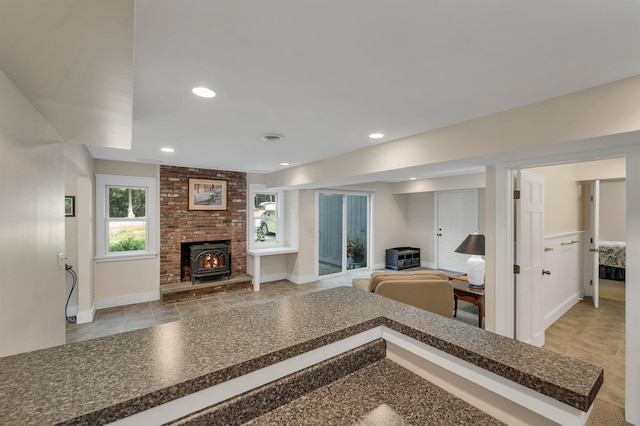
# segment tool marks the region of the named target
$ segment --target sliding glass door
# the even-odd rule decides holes
[[[319,192],[318,201],[318,251],[319,255],[318,264],[320,276],[342,273],[351,269],[368,268],[369,201],[371,196],[356,194]]]

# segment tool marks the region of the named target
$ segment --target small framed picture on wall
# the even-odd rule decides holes
[[[75,196],[65,196],[65,217],[75,217]]]

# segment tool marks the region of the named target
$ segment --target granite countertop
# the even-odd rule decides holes
[[[488,426],[505,424],[463,401],[387,359],[383,359],[359,370],[344,378],[305,395],[298,399],[244,423],[248,426],[275,426],[300,423],[303,418],[306,425],[351,425],[366,426],[381,425],[390,426],[413,425],[479,425]]]
[[[586,412],[603,382],[602,368],[547,351],[357,289],[340,287],[283,300],[161,325],[154,327],[7,357],[0,358],[0,424],[38,425],[71,422],[103,424],[172,400],[381,325],[386,326]]]

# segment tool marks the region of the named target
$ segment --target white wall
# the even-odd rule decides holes
[[[404,193],[421,193],[439,191],[457,190],[475,188],[484,188],[486,184],[485,179],[485,172],[453,176],[429,179],[424,179],[402,182],[393,183],[393,192],[397,194]]]
[[[421,250],[421,263],[423,266],[436,268],[435,257],[436,244],[435,229],[435,192],[425,192],[423,193],[414,193],[408,194],[408,209],[407,240],[412,247],[419,247]],[[478,231],[485,234],[485,188],[478,188]],[[482,173],[482,184],[484,187],[484,181],[485,177]],[[468,187],[466,188],[455,188],[458,189],[469,189],[475,187]],[[440,185],[435,188],[447,187],[447,185],[441,186]],[[441,183],[445,183],[448,178],[445,178]]]
[[[625,387],[625,415],[628,422],[636,425],[640,424],[640,406],[637,402],[640,398],[640,309],[636,309],[640,301],[640,285],[627,285],[626,290],[626,299],[625,322],[626,326]],[[627,159],[627,217],[626,224],[627,232],[627,259],[640,259],[640,152],[636,151],[629,152]],[[640,267],[634,262],[627,262],[626,275],[627,282],[634,283],[640,283]]]
[[[371,268],[385,268],[385,250],[390,247],[403,246],[421,247],[421,262],[428,267],[434,262],[434,239],[433,235],[434,205],[434,192],[403,194],[394,194],[394,184],[379,183],[345,186],[336,189],[348,191],[365,191],[373,193],[373,222],[372,261]],[[298,217],[288,217],[289,220],[297,220],[299,254],[295,255],[270,256],[263,258],[262,271],[265,279],[279,279],[288,274],[291,280],[298,283],[307,282],[317,278],[315,274],[316,243],[315,238],[316,217],[315,190],[304,189],[298,192],[299,213]],[[479,189],[479,218],[482,227],[484,223],[484,189]]]
[[[602,160],[582,162],[576,164],[576,180],[581,181],[592,181],[598,179],[602,180],[617,179],[624,179],[626,175],[626,159],[623,157],[617,158]]]
[[[377,182],[369,185],[350,186],[349,188],[359,188],[373,191],[373,239],[371,248],[373,255],[371,268],[384,268],[386,261],[386,249],[395,247],[408,245],[409,196],[405,194],[394,194],[392,190],[393,186],[388,183]]]
[[[558,156],[563,153],[582,152],[603,148],[603,142],[597,138],[612,135],[619,135],[640,130],[640,109],[635,101],[640,95],[640,75],[627,79],[497,113],[390,142],[380,144],[344,155],[280,171],[266,176],[268,186],[281,187],[334,182],[338,179],[354,178],[387,170],[416,167],[448,162],[453,165],[456,160],[474,158],[476,164],[487,165],[486,155],[500,155],[501,161],[512,161],[517,158],[535,158],[533,153]],[[516,157],[510,154],[517,152],[524,153]],[[612,146],[614,141],[607,141],[608,146]]]
[[[313,190],[299,190],[297,196],[299,216],[287,219],[297,221],[293,225],[297,227],[299,251],[297,255],[288,255],[287,267],[291,274],[291,281],[298,283],[310,282],[315,279],[315,267],[314,263],[316,248],[314,242],[315,230],[315,194]]]
[[[159,257],[151,259],[146,259],[115,261],[96,261],[94,267],[95,305],[97,309],[159,299],[160,295],[159,280]],[[124,162],[104,160],[95,160],[94,165],[94,173],[103,174],[159,178],[159,169],[157,165]]]
[[[76,217],[72,220],[66,217],[66,232],[65,245],[72,244],[75,248],[76,252],[86,254],[81,256],[68,253],[67,262],[72,265],[77,276],[77,284],[71,299],[77,301],[77,323],[89,322],[93,319],[95,308],[94,273],[93,269],[94,239],[94,218],[93,159],[85,145],[65,144],[65,167],[66,179],[65,186],[70,185],[65,190],[65,194],[76,195]],[[66,273],[68,283],[71,279],[70,274]]]
[[[545,251],[543,257],[543,267],[552,274],[543,276],[543,288],[545,329],[550,326],[580,300],[584,295],[584,255],[589,244],[585,239],[585,232],[575,232],[545,238],[544,243]],[[578,241],[573,245],[571,241]]]
[[[64,169],[63,146],[59,137],[2,72],[0,72],[0,200],[0,295],[0,356],[4,356],[59,345],[65,343],[65,321],[63,313],[65,298],[65,271],[58,266],[58,253],[64,253]]]
[[[298,245],[299,251],[297,255],[266,256],[262,258],[262,273],[276,280],[287,274],[291,281],[298,283],[308,282],[317,279],[315,262],[317,249],[316,244],[316,191],[311,189],[300,189],[292,200],[297,200],[299,215],[287,219],[296,221],[295,227],[298,233]],[[409,240],[409,233],[407,228],[408,214],[408,195],[396,195],[392,193],[392,185],[387,183],[371,183],[373,184],[342,187],[336,189],[350,191],[354,190],[371,192],[373,196],[373,223],[372,268],[383,268],[385,263],[385,249],[390,247],[407,245]]]
[[[577,164],[556,165],[544,167],[525,169],[545,177],[545,235],[548,236],[585,230],[585,221],[583,207],[584,199],[589,197],[588,189],[581,182],[577,182],[576,175]]]
[[[408,194],[408,211],[407,236],[408,246],[420,248],[421,265],[429,267],[435,267],[435,261],[434,242],[435,238],[434,233],[435,207],[434,208],[435,192],[427,192],[423,193]]]
[[[65,263],[72,266],[74,271],[77,271],[78,261],[78,217],[76,212],[75,216],[71,217],[65,217]],[[71,295],[68,304],[68,308],[66,314],[71,317],[77,315],[79,308],[78,291],[73,285],[73,276],[69,273],[65,273],[65,295]],[[65,165],[65,196],[74,196],[78,201],[78,193],[77,176],[73,169]]]
[[[96,308],[100,309],[154,300],[159,300],[159,265],[158,258],[149,259],[106,262],[96,262],[94,267],[95,277],[95,286]]]
[[[613,241],[626,241],[626,181],[602,181],[600,184],[600,240]]]

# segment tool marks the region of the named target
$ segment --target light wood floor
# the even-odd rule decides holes
[[[604,367],[604,383],[596,398],[610,403],[616,406],[624,408],[625,398],[624,388],[625,384],[625,302],[600,298],[600,307],[595,310],[591,298],[586,298],[577,304],[562,317],[546,330],[545,337],[545,349],[580,359]]]

